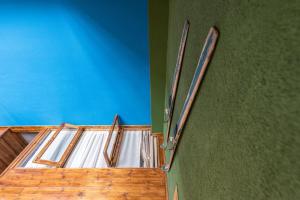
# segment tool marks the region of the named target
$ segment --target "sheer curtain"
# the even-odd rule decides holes
[[[62,156],[70,143],[74,137],[76,133],[77,129],[69,128],[65,128],[60,131],[60,132],[55,138],[53,141],[44,153],[41,158],[41,160],[51,160],[49,161],[59,162]]]
[[[158,167],[158,162],[157,139],[151,135],[150,131],[144,131],[128,130],[124,132],[118,161],[116,165],[117,168],[129,168]],[[109,132],[107,131],[96,131],[88,130],[83,132],[81,137],[65,164],[64,168],[108,168],[103,155],[104,148]],[[73,131],[68,133],[64,133],[64,136],[60,136],[61,132],[56,139],[56,144],[50,145],[44,155],[48,158],[55,160],[62,155],[66,147],[66,143],[68,144],[74,133]],[[22,167],[30,168],[47,167],[46,165],[43,165],[32,163],[38,153],[50,138],[54,132],[54,130],[45,138],[32,154],[29,155],[27,161],[25,161]],[[111,154],[113,144],[116,138],[116,133],[113,133],[111,144],[108,149],[108,154]]]
[[[123,140],[121,145],[119,158],[116,167],[123,168],[129,167],[136,168],[143,167],[141,163],[142,163],[141,153],[142,137],[143,133],[140,131],[124,131]]]
[[[39,142],[34,151],[31,152],[21,164],[20,167],[31,168],[52,168],[47,165],[33,163],[34,158],[35,159],[38,154],[46,144],[51,138],[55,132],[56,131],[51,131]]]
[[[65,167],[68,168],[105,168],[107,167],[103,154],[104,146],[109,132],[107,131],[84,131],[79,141],[66,163]],[[110,153],[112,148],[110,145],[108,152]],[[113,141],[116,135],[116,134],[114,134],[112,139]]]

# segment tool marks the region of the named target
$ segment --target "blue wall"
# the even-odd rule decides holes
[[[45,0],[41,1],[35,0],[28,1],[24,0],[0,0],[0,125],[35,125],[58,124],[62,122],[67,122],[77,124],[110,124],[115,113],[119,113],[124,124],[150,124],[150,85],[148,53],[147,0],[117,0],[113,1],[99,0],[68,0],[62,1]]]

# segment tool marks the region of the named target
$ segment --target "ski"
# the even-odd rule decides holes
[[[165,110],[165,121],[167,121],[167,126],[166,141],[161,147],[164,149],[166,149],[169,139],[170,130],[172,119],[177,90],[181,71],[186,43],[190,24],[188,20],[186,20],[184,24],[184,28],[183,29],[179,48],[175,70],[174,72],[171,86],[170,91],[171,94],[169,95],[167,107]]]
[[[205,72],[213,54],[219,34],[216,28],[212,27],[209,32],[207,37],[203,48],[199,58],[198,64],[193,77],[188,93],[179,118],[173,131],[167,146],[168,146],[171,154],[170,153],[170,158],[168,163],[163,166],[163,170],[167,171],[171,168],[173,160],[177,147],[178,143],[189,114],[196,95],[203,78]]]

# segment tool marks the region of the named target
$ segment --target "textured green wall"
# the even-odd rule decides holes
[[[149,17],[150,55],[150,65],[151,93],[151,108],[152,130],[154,132],[162,132],[163,128],[164,101],[165,93],[165,86],[166,64],[167,43],[168,29],[168,0],[149,0]]]
[[[152,130],[154,132],[162,132],[163,130],[164,105],[165,89],[166,62],[167,45],[168,29],[168,0],[149,0],[149,26],[150,34],[149,32],[150,40],[150,68],[151,90],[151,108]]]
[[[169,193],[173,194],[175,184],[178,184],[180,200],[217,200],[221,199],[254,200],[293,200],[300,199],[300,137],[299,95],[300,89],[299,82],[300,72],[299,59],[300,53],[299,49],[300,1],[296,0],[283,1],[279,0],[266,1],[258,0],[245,1],[235,0],[170,0],[169,9],[169,20],[166,80],[167,88],[174,70],[183,23],[186,18],[190,19],[191,24],[179,87],[174,116],[174,121],[177,121],[191,81],[203,43],[210,27],[215,24],[220,30],[220,36],[215,54],[206,74],[196,99],[179,145],[172,171],[168,174],[169,182]]]

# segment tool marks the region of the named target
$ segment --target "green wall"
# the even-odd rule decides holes
[[[150,65],[151,93],[151,110],[152,128],[152,132],[162,132],[163,130],[164,105],[165,89],[166,62],[167,45],[168,21],[168,0],[149,0],[149,19],[150,53]]]
[[[300,199],[300,165],[299,161],[300,147],[299,93],[300,89],[299,82],[300,73],[299,62],[299,24],[299,1],[295,0],[284,1],[280,0],[265,1],[259,0],[246,1],[234,0],[170,0],[169,7],[169,19],[166,82],[168,88],[174,70],[180,38],[184,20],[188,18],[191,24],[179,87],[174,116],[174,121],[177,121],[191,81],[204,41],[209,29],[213,25],[217,26],[220,31],[220,38],[212,61],[209,66],[202,85],[199,91],[180,142],[173,167],[168,175],[170,196],[172,197],[175,184],[178,184],[180,200],[212,200],[216,199],[257,200],[277,199],[292,200]],[[156,88],[163,72],[158,71],[158,75],[151,86]],[[152,96],[152,107],[160,100]],[[151,76],[156,76],[154,69]],[[162,113],[162,109],[156,112]]]

